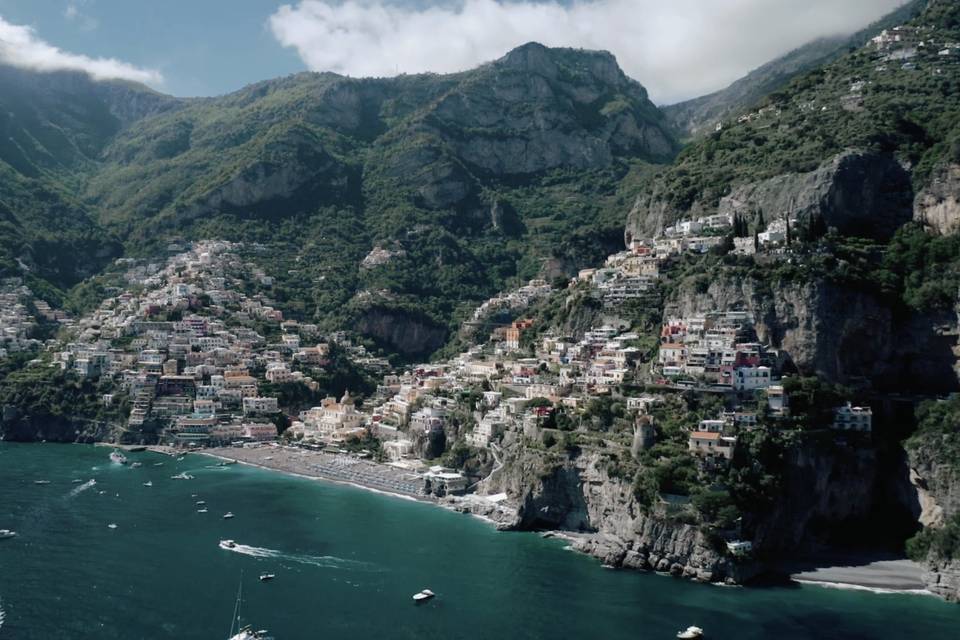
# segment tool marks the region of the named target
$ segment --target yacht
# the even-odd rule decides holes
[[[219,542],[219,547],[223,549],[227,549],[228,550],[236,548],[236,544],[233,540],[229,539],[224,539]]]
[[[6,539],[15,537],[17,534],[15,531],[7,529],[0,529],[0,539]]]
[[[242,601],[242,591],[243,573],[241,572],[240,586],[239,586],[234,610],[228,640],[272,640],[266,629],[255,630],[250,624],[240,627],[241,622],[241,617],[240,612]]]
[[[699,627],[695,626],[689,626],[686,630],[678,632],[676,636],[679,639],[698,639],[703,637],[704,633],[703,629]]]
[[[127,459],[122,453],[117,450],[115,450],[110,453],[110,460],[115,463],[122,464],[127,464]]]
[[[431,599],[436,595],[430,589],[425,589],[413,595],[413,600],[418,603]]]
[[[264,582],[272,580],[276,577],[275,574],[270,573],[260,574],[259,578],[261,582]]]
[[[228,512],[223,515],[223,519],[231,519],[235,517],[233,513],[232,512]]]

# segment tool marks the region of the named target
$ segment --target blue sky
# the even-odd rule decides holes
[[[232,91],[252,82],[307,69],[296,51],[282,46],[270,32],[266,19],[284,2],[277,0],[92,0],[71,3],[64,0],[0,0],[0,16],[8,22],[33,26],[39,38],[61,49],[94,57],[115,57],[139,67],[160,70],[165,81],[157,89],[180,96],[213,95]],[[79,15],[67,18],[68,6],[76,6]]]
[[[379,76],[428,71],[447,72],[465,69],[501,56],[510,49],[533,39],[548,45],[611,50],[627,73],[648,87],[655,102],[668,103],[718,90],[757,66],[819,36],[853,32],[901,4],[901,0],[588,0],[0,0],[0,61],[39,70],[58,68],[84,69],[96,77],[121,77],[143,81],[159,90],[179,96],[218,95],[257,81],[304,70],[330,71],[357,76]]]

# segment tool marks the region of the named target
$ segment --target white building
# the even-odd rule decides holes
[[[834,420],[832,428],[837,430],[848,431],[870,432],[872,429],[872,410],[868,407],[852,406],[849,401],[847,404],[834,410]]]

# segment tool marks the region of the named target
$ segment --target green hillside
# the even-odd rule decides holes
[[[723,122],[747,112],[767,95],[782,88],[799,75],[835,60],[854,48],[861,47],[880,31],[905,23],[915,17],[926,5],[926,0],[912,0],[871,25],[851,35],[841,35],[819,38],[759,67],[724,89],[710,94],[665,107],[664,112],[683,137],[698,137],[713,131],[718,122]]]

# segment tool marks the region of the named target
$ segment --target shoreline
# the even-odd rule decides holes
[[[309,480],[324,481],[390,497],[437,506],[447,510],[471,515],[499,529],[510,528],[499,503],[475,494],[438,498],[431,496],[391,490],[353,478],[348,479],[325,473],[323,463],[341,462],[349,457],[297,449],[293,450],[267,446],[250,449],[226,448],[184,452],[167,447],[150,445],[145,450],[168,456],[194,453],[221,461],[237,463],[262,470]],[[927,588],[921,577],[924,570],[922,566],[904,558],[848,555],[837,555],[820,558],[802,559],[782,567],[783,574],[792,583],[830,589],[852,590],[881,594],[917,595],[939,597]],[[539,531],[540,537],[560,539],[568,543],[565,548],[588,556],[597,557],[576,547],[576,543],[584,538],[583,534],[561,530]],[[346,466],[364,465],[368,470],[387,472],[385,478],[396,480],[404,472],[383,464],[352,459]],[[712,583],[721,586],[743,586]],[[500,515],[499,520],[489,514]]]
[[[227,447],[192,452],[215,459],[232,462],[268,471],[309,480],[324,481],[355,488],[390,497],[437,506],[446,510],[473,516],[499,529],[510,528],[517,510],[510,504],[503,505],[484,496],[469,494],[462,496],[446,496],[439,498],[412,490],[418,484],[406,478],[412,473],[379,463],[337,455],[298,449],[292,450],[281,447],[261,447],[249,449]],[[349,477],[343,477],[345,469],[355,469]],[[402,487],[408,490],[391,490],[396,487]]]
[[[824,557],[821,562],[809,561],[802,565],[796,562],[787,572],[791,581],[801,584],[809,584],[827,588],[865,591],[881,594],[899,594],[937,596],[927,586],[923,579],[924,568],[919,564],[905,558],[892,556],[882,557],[862,555]]]
[[[263,470],[282,474],[288,476],[309,480],[329,482],[343,486],[348,486],[378,494],[410,501],[442,506],[437,500],[427,496],[418,496],[397,492],[393,492],[363,484],[318,474],[314,475],[285,469],[280,467],[216,454],[206,451],[190,452],[219,460],[231,462]]]

